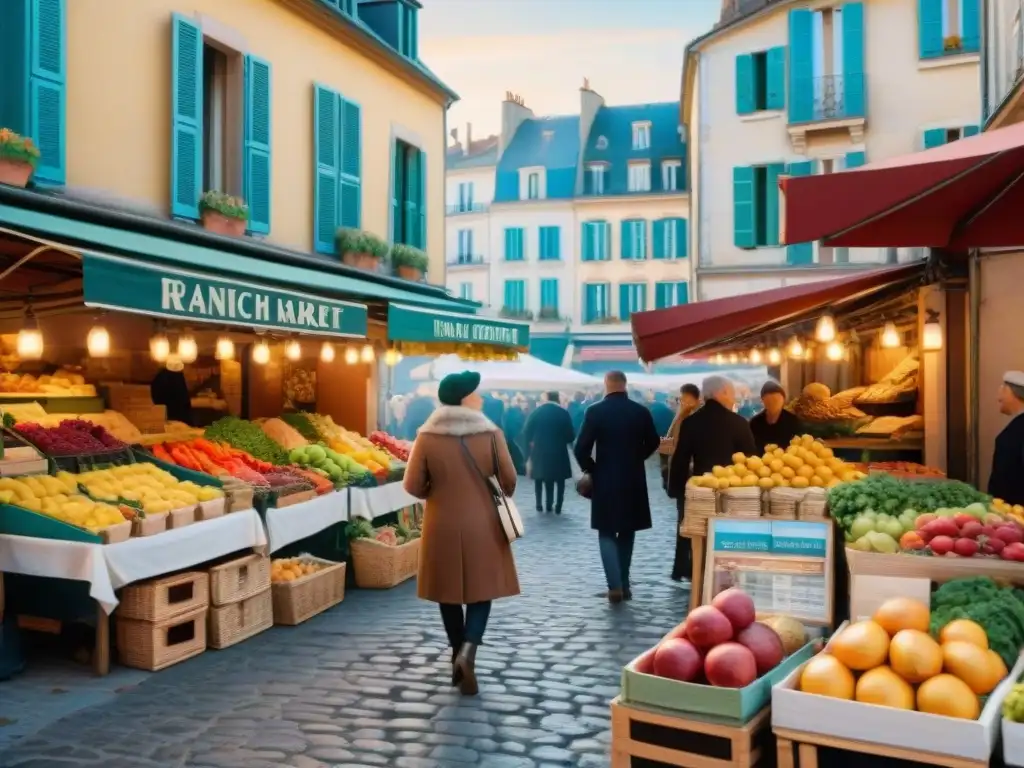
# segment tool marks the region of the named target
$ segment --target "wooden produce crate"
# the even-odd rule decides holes
[[[122,542],[128,540],[132,534],[133,522],[126,520],[124,522],[115,524],[102,529],[98,532],[104,544],[113,544]]]
[[[164,512],[162,513],[147,513],[144,517],[132,519],[131,537],[142,537],[154,535],[167,531],[169,513]]]
[[[225,496],[207,501],[200,502],[195,515],[197,522],[205,521],[220,517],[225,514],[227,500]]]
[[[117,647],[121,663],[128,667],[150,671],[158,671],[203,653],[207,648],[206,627],[207,606],[203,606],[186,613],[152,622],[117,617],[116,627]]]
[[[207,632],[209,648],[223,649],[243,641],[273,626],[274,621],[271,591],[269,588],[255,595],[230,604],[211,607],[208,614]]]
[[[190,506],[172,510],[168,513],[167,524],[167,529],[176,529],[185,527],[196,522],[196,514],[199,506]]]
[[[345,592],[346,563],[336,563],[318,558],[301,558],[326,566],[317,572],[296,580],[287,582],[272,583],[271,587],[273,598],[273,616],[275,624],[292,626],[297,625],[343,601]]]
[[[213,606],[222,606],[241,601],[254,596],[270,588],[270,559],[266,556],[251,554],[209,568],[210,586],[210,601]]]
[[[386,589],[391,588],[417,575],[422,539],[415,539],[402,545],[394,546],[387,545],[372,539],[361,538],[350,541],[351,557],[354,569],[356,585],[361,588],[378,589]]]
[[[157,622],[194,611],[209,606],[209,577],[207,573],[199,571],[182,573],[158,578],[126,586],[121,592],[117,613],[118,618]]]
[[[164,431],[166,422],[166,407],[162,405],[155,405],[151,404],[135,404],[121,412],[142,434],[156,434]]]
[[[770,708],[766,707],[745,725],[730,724],[710,718],[681,717],[665,710],[626,704],[616,698],[611,705],[612,732],[611,755],[611,768],[627,768],[652,765],[692,768],[752,768],[770,763],[774,752],[770,722]]]

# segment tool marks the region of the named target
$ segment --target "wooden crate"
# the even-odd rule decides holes
[[[121,592],[116,614],[120,618],[156,622],[191,612],[209,606],[209,576],[204,572],[186,572],[128,585]]]
[[[117,648],[121,663],[126,666],[149,671],[157,671],[198,655],[206,651],[206,620],[208,608],[204,606],[190,612],[155,622],[150,622],[118,617],[116,623]]]
[[[271,592],[269,588],[253,596],[224,606],[211,607],[208,615],[207,632],[209,648],[223,649],[243,641],[273,626],[274,621]]]
[[[336,563],[311,557],[302,559],[326,565],[323,569],[297,580],[272,584],[274,624],[292,626],[297,625],[343,601],[345,592],[346,563]]]
[[[209,569],[210,583],[210,603],[216,607],[241,601],[264,591],[270,587],[270,559],[265,556],[252,554],[217,565]]]
[[[617,697],[611,704],[612,733],[611,768],[639,768],[649,766],[679,766],[685,768],[752,768],[770,762],[774,753],[770,723],[770,707],[766,707],[744,726],[711,719],[683,718],[670,711],[623,703]]]
[[[881,757],[914,764],[940,766],[944,768],[987,768],[990,764],[989,760],[978,761],[956,756],[887,746],[849,739],[792,731],[785,729],[775,729],[777,755],[776,768],[818,768],[818,748],[821,747],[851,752],[859,755]],[[866,763],[874,762],[869,759]]]

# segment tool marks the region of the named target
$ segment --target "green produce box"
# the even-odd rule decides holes
[[[11,504],[0,504],[0,533],[38,538],[93,543],[102,543],[102,538],[88,531],[40,513]]]
[[[772,687],[815,654],[816,643],[812,641],[806,644],[775,668],[743,689],[720,688],[709,685],[682,682],[635,671],[635,666],[639,659],[635,659],[623,668],[621,684],[621,697],[624,701],[692,714],[717,717],[741,724],[747,723],[770,702]]]

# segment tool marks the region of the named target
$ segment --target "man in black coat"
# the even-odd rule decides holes
[[[546,393],[545,401],[532,412],[527,419],[522,438],[528,449],[531,473],[535,483],[536,507],[538,512],[561,514],[564,500],[565,482],[572,474],[568,451],[575,437],[571,418],[566,410],[559,404],[559,392]],[[542,508],[542,490],[544,497],[544,505]]]
[[[784,448],[790,445],[792,438],[802,434],[799,418],[784,408],[786,397],[783,387],[773,380],[767,380],[761,388],[761,399],[765,409],[750,419],[750,425],[759,454],[764,452],[766,445],[773,444]]]
[[[600,551],[608,586],[607,599],[613,603],[631,599],[630,568],[636,531],[652,528],[645,462],[658,448],[660,439],[649,410],[642,404],[631,401],[627,395],[625,373],[613,371],[605,375],[605,398],[587,409],[575,448],[575,456],[582,470],[592,477],[591,512],[591,527],[598,531]]]
[[[668,494],[677,501],[681,530],[684,513],[685,486],[690,477],[708,472],[716,465],[727,466],[732,464],[732,455],[738,452],[748,455],[758,454],[753,434],[749,424],[743,417],[733,412],[736,400],[734,383],[722,376],[710,376],[702,382],[703,406],[681,422],[669,469]],[[685,546],[685,563],[676,563],[685,571],[692,572],[692,550]]]
[[[1010,371],[1004,374],[998,397],[1001,413],[1012,418],[996,438],[988,486],[988,493],[1011,504],[1024,504],[1024,417],[1024,372]]]

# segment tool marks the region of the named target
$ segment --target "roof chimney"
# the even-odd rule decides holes
[[[453,127],[450,131],[449,134],[452,140],[454,146],[459,146],[458,131],[457,127]]]
[[[511,142],[519,126],[527,119],[533,118],[534,114],[525,104],[525,100],[520,96],[507,90],[502,105],[502,127],[499,139],[498,155],[499,161],[507,147]]]
[[[466,126],[466,135],[465,148],[464,152],[468,155],[472,149],[472,125],[469,121]]]

